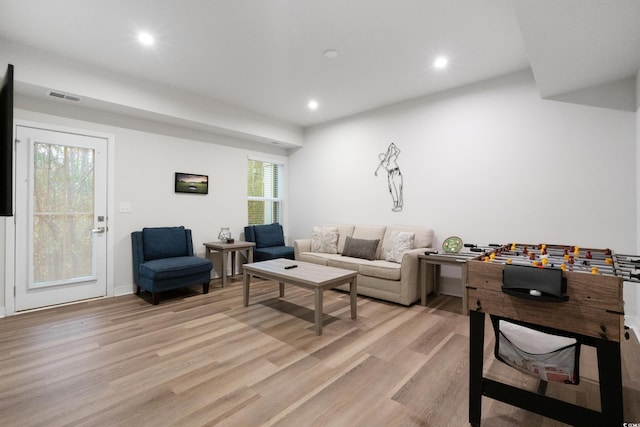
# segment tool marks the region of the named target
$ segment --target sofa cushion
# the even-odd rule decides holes
[[[432,247],[434,233],[432,229],[427,227],[417,226],[395,225],[388,226],[383,239],[383,246],[385,241],[393,231],[401,231],[414,232],[414,248],[427,248]]]
[[[312,234],[311,251],[314,252],[335,254],[338,253],[337,248],[338,238],[339,236],[337,227],[313,227]]]
[[[342,224],[337,224],[335,225],[326,225],[328,226],[337,228],[339,234],[337,248],[337,253],[341,253],[344,249],[345,242],[347,237],[353,237],[353,233],[356,225]]]
[[[376,277],[381,279],[394,280],[399,281],[401,278],[401,265],[398,263],[380,260],[376,260],[361,264],[358,272],[364,276]]]
[[[384,236],[386,230],[386,226],[356,225],[354,229],[353,233],[351,237],[359,239],[378,239],[382,240]]]
[[[369,240],[378,239],[382,242],[386,230],[386,226],[364,225],[356,225],[353,233],[351,237],[358,239],[367,239]],[[379,244],[376,253],[375,259],[381,259],[381,244]]]
[[[405,252],[413,248],[415,233],[413,232],[393,230],[383,242],[382,253],[383,258],[387,261],[401,263]]]
[[[142,232],[143,250],[145,261],[166,258],[188,256],[188,244],[185,229],[182,225],[178,227],[165,227],[143,228]]]
[[[362,275],[387,280],[400,281],[401,277],[401,267],[399,264],[381,260],[365,260],[358,258],[343,256],[336,258],[327,258],[328,266],[340,268],[357,271]]]
[[[274,247],[265,247],[254,249],[254,259],[257,263],[257,261],[261,261],[280,258],[294,259],[294,248],[290,246],[276,246]]]
[[[255,238],[256,248],[283,246],[285,245],[283,230],[281,225],[277,223],[265,225],[258,225],[253,227],[254,236]]]
[[[364,260],[360,258],[356,258],[347,256],[341,256],[336,258],[329,258],[327,265],[333,267],[356,271],[360,272],[359,271],[363,263],[368,261]]]
[[[331,254],[311,252],[302,252],[297,259],[301,261],[309,262],[322,265],[328,265],[328,262],[330,259],[341,258],[341,255],[337,254]]]
[[[345,246],[342,255],[346,256],[371,260],[377,259],[376,258],[377,249],[380,241],[379,239],[359,239],[347,237],[345,242]]]
[[[211,271],[212,267],[211,261],[207,259],[194,256],[181,256],[152,260],[139,264],[139,274],[143,277],[154,280],[164,280],[193,274],[197,274]]]

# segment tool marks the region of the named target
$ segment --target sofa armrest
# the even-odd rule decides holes
[[[299,254],[303,252],[310,252],[311,250],[311,239],[299,239],[294,241],[294,255],[296,260],[299,259]]]
[[[409,274],[411,273],[407,270],[416,268],[416,275],[417,273],[417,269],[419,265],[418,255],[421,255],[430,248],[415,248],[417,249],[412,249],[405,252],[402,259],[401,268],[401,275],[404,276],[406,269]]]
[[[404,254],[401,265],[401,282],[404,284],[403,289],[409,289],[411,293],[410,298],[414,298],[413,292],[417,292],[415,296],[419,296],[420,282],[420,264],[418,256],[423,254],[432,248],[417,248],[408,251]],[[431,289],[427,289],[427,295],[434,290]]]

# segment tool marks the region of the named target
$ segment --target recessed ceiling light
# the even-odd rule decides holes
[[[317,101],[315,100],[310,100],[308,103],[308,108],[312,110],[316,110],[317,109],[319,105]]]
[[[442,69],[447,67],[446,66],[448,65],[448,60],[446,57],[440,56],[434,61],[434,67],[438,69]]]
[[[328,59],[332,59],[338,56],[338,51],[334,49],[328,49],[323,52],[324,57]]]
[[[152,46],[154,43],[154,38],[150,33],[146,32],[140,32],[138,35],[138,41],[142,44],[146,46]]]

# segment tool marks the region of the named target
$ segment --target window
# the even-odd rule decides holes
[[[282,165],[250,159],[248,161],[248,225],[270,224],[276,222],[281,223],[281,210],[282,204],[280,184],[281,183]]]

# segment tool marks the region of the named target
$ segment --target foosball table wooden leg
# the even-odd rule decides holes
[[[620,343],[603,339],[599,339],[596,344],[597,352],[598,369],[600,388],[601,410],[603,425],[619,426],[623,425],[623,402],[622,393],[621,360]]]
[[[484,347],[485,325],[485,312],[472,311],[469,313],[470,319],[470,341],[469,364],[469,421],[472,426],[479,427],[481,422],[481,410],[483,391],[483,369]]]

